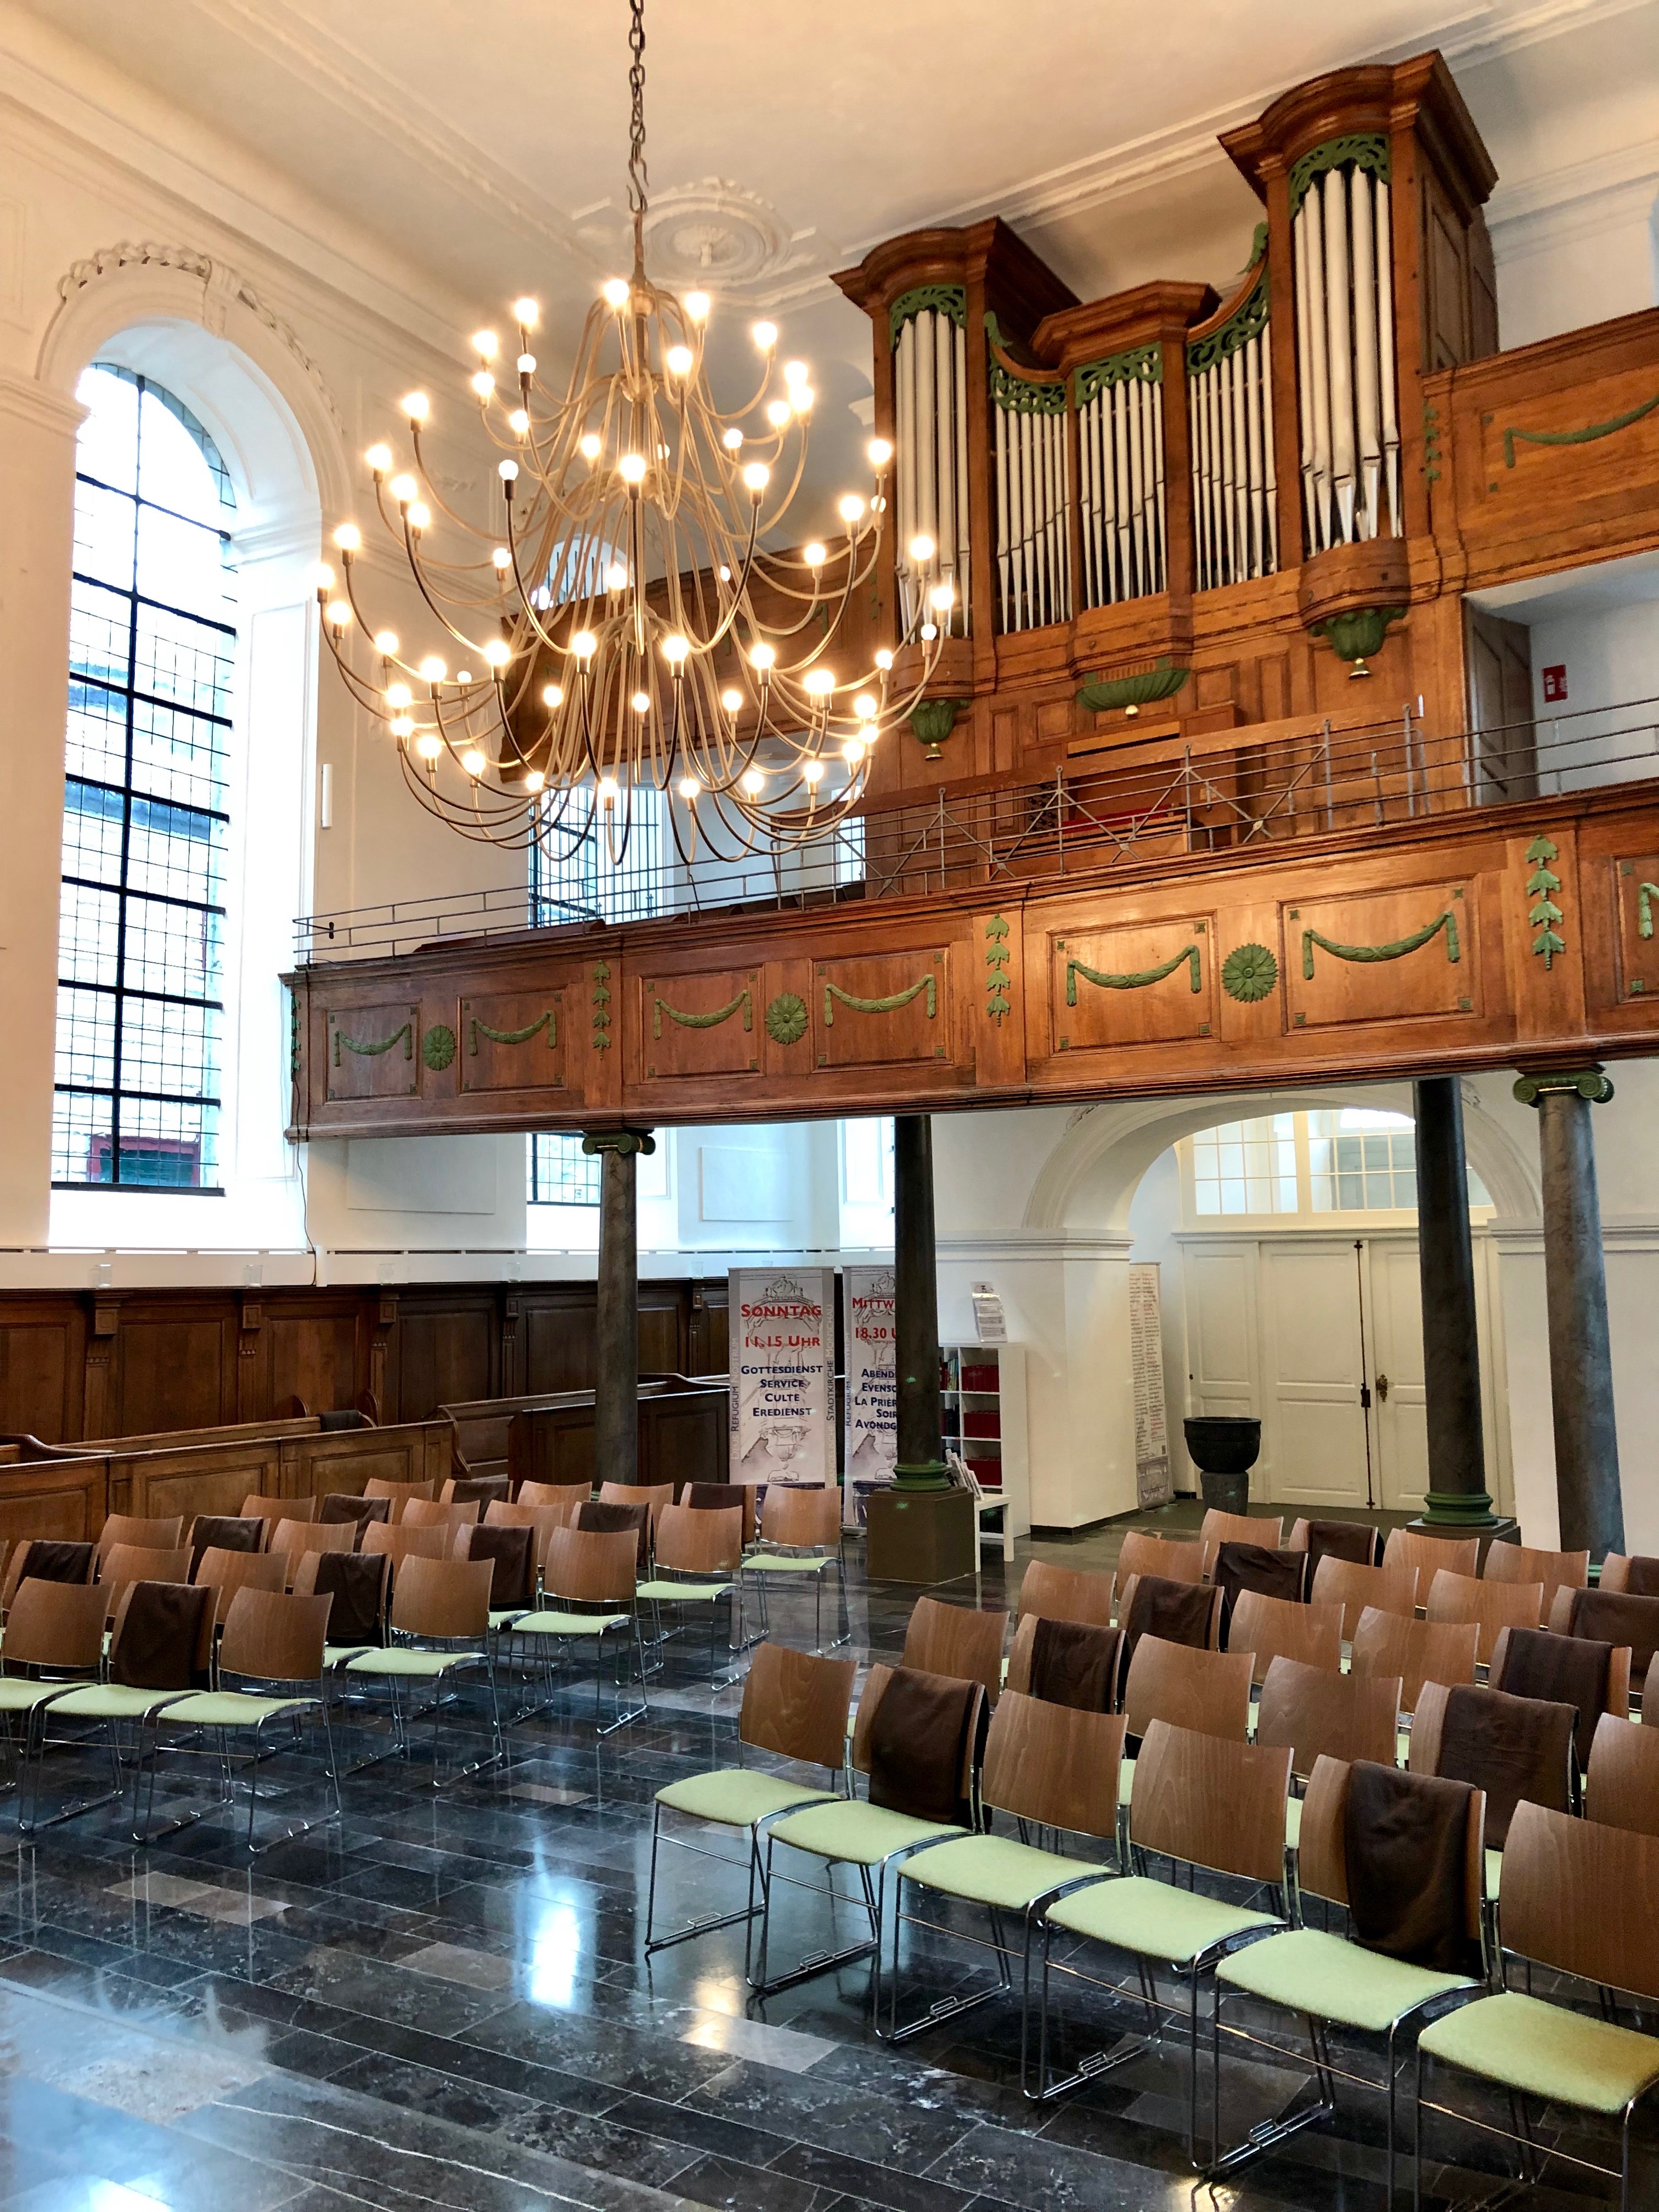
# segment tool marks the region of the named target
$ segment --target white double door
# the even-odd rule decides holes
[[[1295,1235],[1182,1239],[1190,1410],[1195,1413],[1255,1413],[1263,1420],[1262,1444],[1251,1494],[1267,1502],[1316,1509],[1329,1505],[1407,1510],[1420,1506],[1427,1480],[1427,1446],[1418,1249],[1414,1234],[1405,1231],[1360,1238]],[[1476,1267],[1480,1334],[1486,1339],[1484,1267]]]

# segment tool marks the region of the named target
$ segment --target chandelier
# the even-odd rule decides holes
[[[892,447],[878,438],[867,446],[872,488],[842,495],[835,541],[772,550],[803,481],[813,394],[805,363],[777,360],[778,331],[766,320],[752,326],[761,368],[752,398],[732,413],[716,407],[704,370],[711,300],[665,290],[645,275],[644,0],[631,0],[629,198],[633,273],[608,281],[587,315],[562,395],[538,375],[535,300],[514,302],[517,354],[509,361],[495,331],[478,331],[471,392],[500,459],[488,521],[470,521],[441,496],[422,450],[431,403],[418,391],[403,401],[411,458],[406,467],[384,442],[368,452],[380,520],[400,545],[433,633],[426,652],[372,622],[359,600],[360,528],[348,520],[333,532],[342,574],[323,563],[316,574],[323,631],[351,695],[391,732],[407,784],[430,812],[466,836],[511,847],[553,839],[565,854],[592,841],[622,860],[639,793],[659,792],[681,860],[777,858],[835,833],[864,796],[875,746],[923,697],[957,595],[951,573],[926,536],[906,549],[913,589],[902,631],[851,672],[836,655],[855,595],[868,588],[882,544]],[[361,672],[356,632],[371,641],[373,673]]]

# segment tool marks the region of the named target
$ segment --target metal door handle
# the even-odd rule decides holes
[[[1385,1373],[1379,1373],[1376,1378],[1376,1392],[1379,1401],[1386,1401],[1389,1394],[1389,1378]]]

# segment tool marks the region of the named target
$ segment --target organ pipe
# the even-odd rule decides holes
[[[1291,179],[1304,503],[1310,551],[1401,532],[1400,457],[1393,309],[1388,141],[1376,135],[1349,137],[1312,150],[1293,166]]]
[[[965,295],[959,287],[927,287],[895,302],[892,311],[897,520],[896,566],[904,626],[924,618],[919,601],[925,585],[921,565],[912,561],[908,549],[919,536],[936,544],[938,571],[957,586],[946,628],[958,636],[968,632],[970,594],[965,348]]]
[[[1187,371],[1196,588],[1211,589],[1267,575],[1277,567],[1267,281],[1265,257],[1253,266],[1234,302],[1188,344]]]

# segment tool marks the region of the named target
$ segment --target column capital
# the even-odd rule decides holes
[[[624,1157],[638,1154],[653,1154],[656,1148],[654,1135],[653,1132],[624,1128],[616,1128],[585,1133],[582,1138],[582,1151],[589,1156],[602,1155],[608,1152]]]
[[[1598,1065],[1576,1071],[1550,1070],[1521,1075],[1513,1085],[1513,1095],[1520,1103],[1535,1107],[1540,1097],[1548,1093],[1573,1092],[1591,1103],[1607,1103],[1614,1097],[1614,1085]]]

